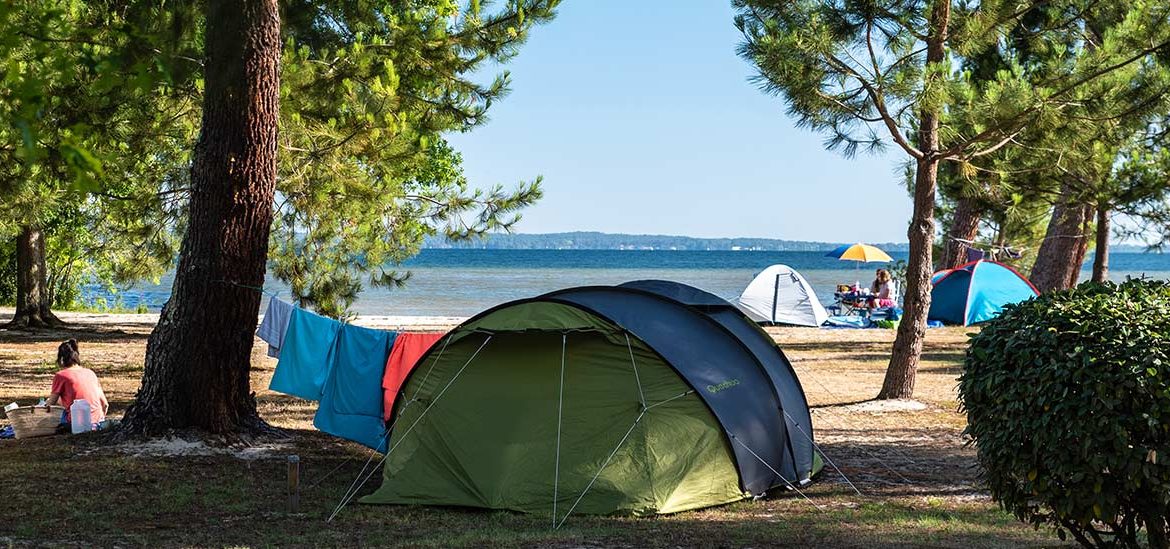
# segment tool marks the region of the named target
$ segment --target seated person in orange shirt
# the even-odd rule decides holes
[[[69,413],[70,406],[77,400],[84,399],[89,403],[91,410],[91,420],[96,426],[104,421],[109,405],[96,374],[92,370],[81,366],[77,341],[72,338],[59,346],[58,351],[57,364],[60,369],[54,376],[50,395],[45,404],[49,406],[59,404],[66,409],[62,422],[67,424],[70,422]]]

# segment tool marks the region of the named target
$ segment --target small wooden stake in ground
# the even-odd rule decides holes
[[[288,498],[287,507],[289,513],[299,513],[299,456],[295,455],[289,455],[287,459],[288,465]]]

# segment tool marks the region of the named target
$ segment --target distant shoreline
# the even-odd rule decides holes
[[[782,239],[751,237],[709,238],[674,235],[624,234],[586,231],[555,233],[502,233],[490,234],[483,238],[462,242],[449,242],[441,237],[428,237],[423,246],[428,249],[490,249],[601,250],[688,251],[752,251],[827,252],[843,244],[835,242],[788,240]],[[870,243],[887,251],[908,251],[908,243]]]
[[[587,231],[554,233],[498,233],[464,242],[450,242],[441,237],[427,237],[422,248],[431,249],[587,250],[599,251],[622,250],[663,251],[753,251],[776,252],[827,252],[849,242],[805,241],[755,237],[730,237],[710,238],[675,235],[658,235],[611,233]],[[908,252],[909,244],[905,242],[865,242],[889,252]],[[1128,244],[1112,244],[1111,251],[1117,253],[1146,253],[1145,246]]]

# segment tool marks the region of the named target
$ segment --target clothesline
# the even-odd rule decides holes
[[[321,431],[357,442],[375,450],[385,452],[385,427],[401,385],[415,364],[443,334],[439,333],[401,333],[346,324],[317,314],[274,297],[270,301],[256,335],[269,345],[268,356],[279,359],[268,389],[319,403],[312,424]]]
[[[966,247],[967,253],[967,261],[973,261],[990,257],[993,261],[998,259],[1001,254],[1006,254],[1008,258],[1015,259],[1020,257],[1028,248],[1017,248],[1005,245],[997,245],[985,246],[977,245],[976,241],[953,237],[948,237],[953,241],[961,243]]]
[[[241,288],[250,289],[259,292],[272,298],[277,299],[279,295],[279,291],[274,293],[261,287],[244,284],[224,279],[220,279],[215,281],[217,282],[224,283]]]

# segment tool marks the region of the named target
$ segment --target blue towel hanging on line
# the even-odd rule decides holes
[[[269,386],[271,390],[315,401],[320,399],[331,368],[339,332],[342,326],[338,321],[318,315],[300,308],[294,308],[291,315],[280,353],[280,358]]]
[[[319,407],[314,419],[314,426],[324,432],[363,444],[368,447],[382,452],[386,452],[385,425],[383,415],[383,393],[381,381],[396,333],[344,324],[340,329],[333,362],[324,386]]]

